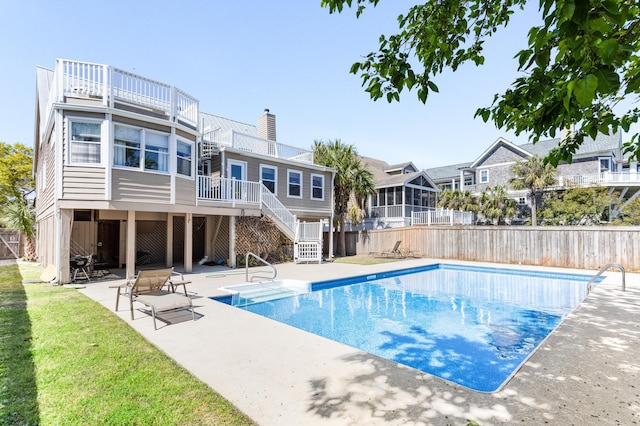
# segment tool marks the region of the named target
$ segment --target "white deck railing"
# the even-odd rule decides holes
[[[299,222],[298,220],[296,228],[296,241],[322,241],[323,235],[323,223],[319,221],[317,222]]]
[[[416,212],[412,212],[411,225],[470,225],[474,224],[474,214],[471,212],[464,212],[447,209],[435,209],[435,210]]]
[[[291,235],[295,237],[297,219],[280,201],[272,192],[261,183],[258,184],[261,186],[262,200],[262,205],[264,206],[284,224],[287,228],[291,230]]]
[[[394,205],[392,206],[380,206],[371,208],[371,217],[384,217],[388,218],[393,217],[404,217],[404,205]]]
[[[581,187],[597,185],[639,184],[640,184],[640,173],[634,172],[605,172],[601,173],[586,175],[560,176],[558,179],[558,185],[561,187]]]
[[[214,201],[229,202],[235,205],[237,203],[243,203],[260,205],[261,199],[262,183],[217,177],[205,176],[198,176],[198,199],[205,201]]]
[[[166,115],[171,120],[180,120],[197,127],[198,123],[199,104],[198,100],[175,87],[106,65],[58,59],[55,68],[49,104],[46,111],[49,115],[53,103],[64,101],[64,97],[85,96],[101,99],[104,105],[113,107],[116,100],[150,109],[154,112]]]
[[[222,145],[231,147],[240,150],[263,155],[306,163],[313,164],[313,152],[311,151],[287,145],[270,140],[239,132],[232,130],[222,133],[217,129],[203,133],[203,153],[208,153],[215,152],[216,145]]]

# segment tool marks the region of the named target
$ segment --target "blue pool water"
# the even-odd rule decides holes
[[[240,308],[293,326],[482,392],[495,392],[505,383],[534,350],[586,296],[586,284],[592,276],[573,274],[553,274],[492,268],[465,267],[439,264],[380,274],[313,283],[310,292],[258,303],[249,298],[235,297],[235,304]]]

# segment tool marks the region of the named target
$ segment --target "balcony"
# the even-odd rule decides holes
[[[604,172],[595,174],[587,175],[561,176],[558,179],[558,186],[563,188],[595,186],[596,185],[612,187],[623,186],[640,186],[640,173],[632,171],[633,172]]]
[[[202,145],[202,156],[206,158],[215,154],[221,146],[230,147],[239,150],[262,155],[293,161],[309,164],[313,164],[313,152],[308,150],[283,144],[270,140],[231,130],[222,133],[218,130],[204,131]]]
[[[49,100],[46,110],[46,118],[49,116],[54,103],[62,103],[68,98],[85,98],[101,101],[103,106],[114,108],[118,103],[140,108],[153,115],[197,128],[198,124],[199,106],[198,100],[173,86],[162,83],[106,65],[58,59],[55,66]]]

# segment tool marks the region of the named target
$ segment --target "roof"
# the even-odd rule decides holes
[[[221,134],[227,132],[225,131],[233,130],[237,132],[247,134],[252,136],[259,137],[257,126],[233,120],[207,113],[203,112],[200,112],[200,119],[202,126],[202,131],[206,133],[206,132],[220,129]]]
[[[389,174],[388,171],[400,170],[409,165],[415,169],[415,166],[410,162],[393,165],[391,165],[381,160],[375,159],[370,157],[360,156],[361,160],[367,165],[374,178],[375,183],[377,188],[384,187],[404,185],[419,176],[424,176],[433,188],[437,188],[436,184],[431,179],[425,171],[417,171],[409,173]]]
[[[459,163],[457,164],[432,168],[426,170],[427,174],[434,180],[441,180],[460,176],[460,169],[469,167],[473,163],[469,162],[464,163]]]
[[[459,178],[461,168],[471,167],[490,153],[497,144],[502,144],[509,145],[521,151],[534,155],[544,157],[554,148],[560,143],[561,139],[557,138],[538,141],[539,142],[519,145],[515,145],[503,138],[499,138],[486,150],[472,162],[461,163],[427,169],[426,171],[430,178],[436,181],[440,181],[451,178]],[[584,141],[573,157],[592,155],[598,153],[619,149],[621,144],[621,133],[619,132],[611,135],[599,134],[595,140],[589,137],[585,137]]]

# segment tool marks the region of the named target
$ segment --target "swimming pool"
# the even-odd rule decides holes
[[[481,392],[492,392],[500,389],[526,360],[535,349],[587,295],[586,284],[592,277],[578,274],[556,274],[517,270],[437,264],[418,268],[413,268],[342,279],[304,284],[298,281],[290,288],[282,284],[283,293],[278,295],[273,283],[264,283],[271,290],[262,292],[260,297],[251,297],[261,285],[253,285],[252,290],[219,300],[233,304],[240,308],[351,346]]]

